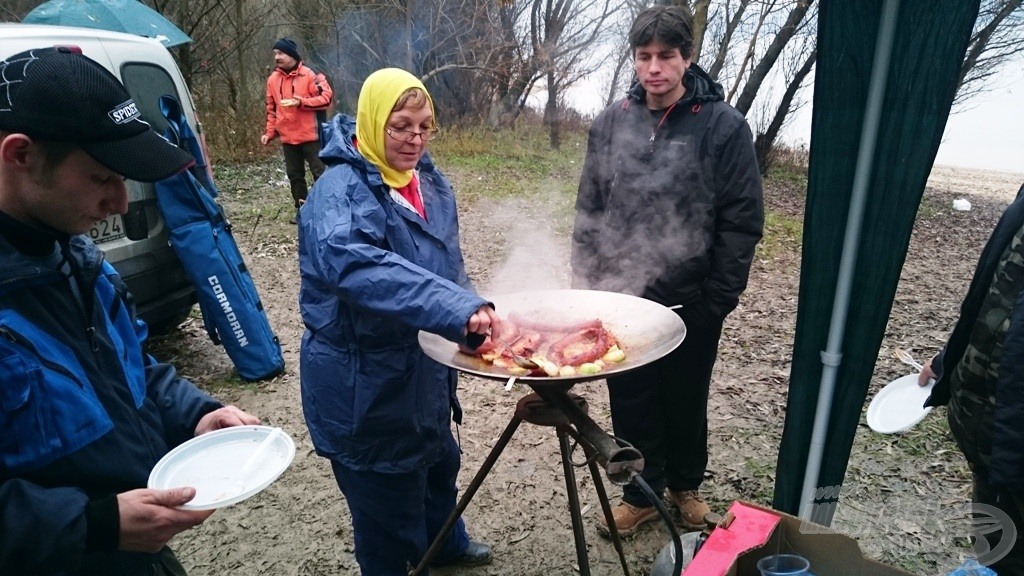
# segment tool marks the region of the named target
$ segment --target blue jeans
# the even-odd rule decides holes
[[[332,460],[332,467],[337,482],[347,501],[352,518],[356,559],[364,576],[407,576],[410,567],[418,564],[456,504],[457,493],[456,480],[460,465],[459,448],[449,434],[442,459],[429,467],[399,474],[352,470]],[[452,562],[465,552],[469,539],[463,520],[459,517],[439,552],[432,561],[433,566]]]

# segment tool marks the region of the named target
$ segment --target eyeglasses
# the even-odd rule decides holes
[[[417,136],[424,142],[430,141],[437,137],[440,129],[435,127],[421,132],[393,129],[386,126],[385,131],[390,137],[398,141],[408,143],[414,142]]]

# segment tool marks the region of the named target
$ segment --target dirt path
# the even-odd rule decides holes
[[[293,226],[288,225],[286,184],[275,162],[220,170],[221,201],[235,222],[235,232],[287,357],[287,373],[270,382],[217,384],[229,378],[233,368],[221,349],[211,346],[196,318],[154,348],[221,399],[261,416],[267,424],[283,426],[299,447],[292,467],[275,483],[256,497],[218,512],[203,525],[171,542],[193,575],[357,575],[347,508],[325,461],[314,454],[302,417],[298,389],[298,351],[302,330],[297,303],[298,280]],[[746,294],[727,322],[713,384],[711,407],[711,460],[704,490],[713,508],[723,512],[735,498],[769,504],[784,413],[798,290],[799,244],[782,242],[757,257]],[[946,573],[968,549],[966,523],[948,512],[967,503],[969,483],[966,467],[950,440],[943,410],[937,410],[910,433],[881,437],[861,425],[834,527],[858,537],[866,554],[920,574]],[[1024,180],[1022,175],[938,168],[929,183],[869,395],[909,370],[890,354],[899,345],[924,361],[944,340],[983,244],[996,220]],[[576,573],[576,559],[557,444],[552,429],[523,424],[464,514],[472,535],[495,546],[496,562],[485,568],[435,571],[443,575],[549,576]],[[571,199],[539,195],[514,201],[481,200],[472,206],[461,206],[462,238],[470,274],[485,292],[567,287],[567,257]],[[503,383],[464,377],[459,392],[467,415],[459,433],[464,452],[461,485],[467,485],[509,420],[524,389],[503,390]],[[621,574],[613,547],[593,532],[593,516],[598,507],[592,481],[584,469],[577,474],[587,530],[589,558],[594,575]],[[645,574],[669,535],[664,526],[651,525],[625,543],[631,574]],[[802,220],[802,193],[793,187],[767,181],[767,205],[785,220],[798,223]],[[592,418],[610,431],[607,397],[601,381],[579,385],[575,391],[587,399]],[[955,198],[968,198],[974,209],[963,213],[950,208]],[[619,491],[605,482],[615,503]]]

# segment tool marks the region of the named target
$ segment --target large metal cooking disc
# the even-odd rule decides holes
[[[680,345],[686,334],[685,325],[676,313],[663,305],[646,299],[618,293],[588,290],[544,290],[510,293],[488,297],[494,304],[499,315],[504,319],[512,312],[527,318],[550,324],[571,324],[597,319],[617,337],[627,357],[621,363],[607,364],[603,371],[595,375],[579,375],[568,377],[517,376],[516,380],[537,384],[562,384],[601,379],[637,368],[661,358]],[[419,335],[419,343],[427,355],[440,363],[464,372],[491,379],[508,380],[511,375],[479,358],[459,352],[457,344],[435,334],[421,331]]]

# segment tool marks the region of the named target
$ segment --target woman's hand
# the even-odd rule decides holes
[[[492,333],[496,334],[500,333],[501,323],[500,318],[490,305],[485,304],[472,314],[468,320],[466,326],[466,334],[475,333],[485,337]]]

